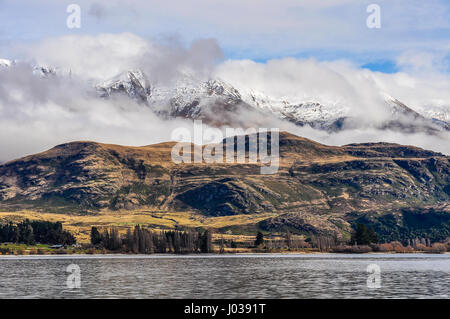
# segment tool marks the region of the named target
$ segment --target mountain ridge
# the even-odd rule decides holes
[[[360,121],[354,119],[351,110],[350,106],[334,101],[323,103],[302,97],[288,96],[281,98],[272,97],[266,94],[247,87],[235,87],[220,78],[211,78],[204,80],[188,74],[179,73],[171,84],[152,83],[141,69],[137,68],[124,71],[109,79],[103,80],[93,84],[99,98],[107,99],[119,95],[124,95],[137,102],[146,105],[160,116],[171,118],[177,117],[193,119],[201,119],[213,126],[233,125],[238,122],[241,126],[245,124],[240,122],[240,116],[235,113],[253,112],[255,116],[268,117],[287,121],[299,126],[310,126],[317,129],[333,132],[360,127]],[[434,108],[430,106],[425,115],[413,109],[386,93],[380,91],[380,98],[386,102],[382,106],[392,117],[380,123],[369,121],[363,125],[369,124],[380,129],[389,129],[408,133],[423,132],[430,134],[440,134],[444,132],[450,132],[450,113],[445,113],[443,107]],[[57,68],[35,65],[32,73],[45,77],[50,75],[63,77],[65,73]],[[13,67],[17,62],[4,59],[0,61],[0,67]],[[67,70],[67,76],[71,76],[71,72]]]
[[[92,142],[78,142],[61,144],[45,152],[29,156],[0,165],[0,210],[35,209],[43,211],[56,210],[74,214],[107,210],[125,212],[144,208],[151,211],[164,212],[195,212],[204,216],[225,216],[276,213],[277,217],[271,217],[255,227],[274,229],[284,225],[298,232],[324,233],[342,236],[349,232],[350,226],[355,220],[362,218],[378,221],[388,215],[403,216],[405,210],[415,209],[424,214],[431,211],[450,215],[450,157],[420,148],[388,143],[370,143],[339,146],[328,146],[284,132],[280,132],[280,166],[277,173],[270,175],[260,175],[260,163],[190,163],[176,164],[171,161],[170,153],[174,142],[138,147],[130,147]]]

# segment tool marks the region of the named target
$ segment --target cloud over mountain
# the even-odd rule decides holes
[[[385,74],[362,69],[352,62],[344,60],[322,62],[312,59],[289,58],[269,60],[261,64],[250,60],[232,60],[222,61],[223,53],[216,41],[212,39],[196,40],[186,46],[178,39],[149,40],[130,33],[102,34],[96,36],[74,35],[48,39],[29,45],[16,46],[14,51],[21,60],[10,67],[0,67],[0,146],[3,150],[0,161],[39,151],[57,144],[73,140],[90,140],[131,145],[142,145],[169,139],[171,130],[179,126],[188,126],[190,121],[181,119],[164,119],[155,115],[151,109],[124,96],[116,96],[110,99],[99,99],[94,85],[129,69],[139,69],[143,71],[152,86],[176,87],[181,74],[204,80],[218,78],[238,89],[243,99],[255,97],[262,101],[270,97],[266,104],[310,102],[318,103],[330,110],[339,110],[365,124],[344,131],[331,133],[314,129],[308,126],[300,127],[273,117],[263,116],[257,112],[240,110],[237,117],[251,124],[268,127],[277,127],[330,144],[344,144],[356,142],[385,141],[416,145],[450,154],[448,132],[432,136],[422,132],[407,134],[386,129],[382,130],[372,123],[381,123],[393,116],[386,106],[384,94],[392,96],[424,115],[444,121],[449,121],[450,107],[450,77],[439,70],[440,63],[433,62],[416,68],[410,67],[422,59],[416,59],[411,55],[399,58],[398,65],[405,70],[392,74]],[[33,69],[34,65],[46,66],[57,76],[45,76]]]

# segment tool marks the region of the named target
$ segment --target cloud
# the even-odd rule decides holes
[[[332,62],[319,62],[313,59],[302,59],[286,58],[284,59],[269,60],[265,63],[257,63],[249,60],[239,61],[230,60],[220,65],[217,70],[216,75],[235,86],[239,88],[247,88],[264,93],[279,100],[286,100],[292,104],[304,102],[317,102],[325,106],[330,106],[342,109],[347,109],[347,113],[362,119],[367,118],[372,122],[386,120],[390,114],[385,102],[374,80],[372,72],[359,69],[347,62],[342,61]]]
[[[192,41],[189,47],[185,47],[179,39],[175,38],[165,38],[159,42],[153,42],[150,50],[146,51],[137,61],[136,66],[143,70],[148,76],[151,81],[155,83],[169,83],[181,73],[187,73],[197,77],[205,79],[209,77],[212,71],[223,57],[222,51],[215,39],[201,39]]]
[[[94,89],[94,84],[127,70],[138,67],[143,69],[153,83],[169,81],[182,71],[188,71],[197,76],[208,76],[209,71],[215,66],[223,54],[214,39],[195,40],[186,48],[179,39],[167,38],[160,42],[150,41],[128,33],[122,34],[103,34],[96,36],[70,36],[48,39],[35,44],[14,48],[26,60],[8,67],[0,67],[0,155],[0,162],[28,154],[38,152],[60,143],[75,140],[89,140],[130,145],[144,145],[169,140],[172,129],[181,126],[189,126],[189,121],[178,119],[164,120],[156,116],[149,107],[137,103],[127,97],[119,96],[106,100],[100,99]],[[32,68],[34,64],[57,67],[57,75],[42,76]]]
[[[399,68],[403,71],[414,74],[432,74],[439,73],[444,74],[450,71],[450,50],[449,49],[445,50],[426,50],[406,51],[399,55],[396,59],[396,63]]]
[[[138,60],[151,49],[150,44],[141,37],[128,33],[120,34],[101,34],[97,36],[73,35],[46,39],[38,43],[30,45],[21,45],[13,48],[18,57],[29,61],[33,61],[39,65],[57,67],[67,70],[71,70],[73,73],[86,78],[99,79],[105,79],[116,75],[120,72],[127,69],[133,68]]]
[[[233,0],[199,0],[185,1],[181,0],[163,1],[118,0],[77,1],[82,10],[82,28],[76,31],[66,28],[65,21],[67,14],[59,1],[47,0],[36,2],[25,0],[4,0],[5,9],[0,12],[0,18],[5,26],[6,38],[18,40],[41,40],[46,37],[66,35],[75,33],[88,35],[125,30],[144,37],[154,37],[160,34],[178,34],[188,41],[198,38],[218,38],[224,50],[234,57],[258,59],[265,59],[273,57],[327,54],[345,56],[362,56],[366,59],[389,59],[406,50],[419,50],[425,47],[436,48],[448,46],[448,39],[450,27],[450,7],[447,0],[430,0],[425,2],[420,0],[376,0],[381,8],[382,28],[377,30],[367,28],[366,21],[368,15],[366,8],[374,0],[278,0],[251,0],[247,1]]]
[[[387,129],[383,130],[369,127],[370,128],[358,128],[346,130],[331,134],[323,131],[319,131],[307,127],[303,128],[295,128],[290,131],[300,136],[304,136],[324,144],[339,146],[353,143],[386,142],[419,147],[425,149],[443,153],[443,154],[450,155],[450,141],[449,137],[435,136],[420,132],[409,134],[407,134]]]
[[[211,70],[223,57],[221,49],[215,39],[203,39],[195,40],[186,46],[178,37],[161,37],[158,41],[143,38],[130,33],[120,33],[118,34],[100,34],[96,36],[73,35],[47,39],[36,44],[15,46],[14,50],[17,56],[28,61],[33,61],[39,65],[56,67],[68,73],[69,71],[81,77],[95,81],[101,81],[112,77],[125,70],[140,68],[154,81],[166,81],[183,70],[200,75],[207,76]]]
[[[336,112],[336,108],[343,110],[345,116],[352,117],[353,121],[344,123],[345,130],[331,134],[308,127],[298,128],[277,122],[273,124],[300,135],[328,144],[339,145],[357,142],[378,142],[382,141],[414,145],[450,154],[450,133],[444,131],[434,136],[419,132],[407,134],[388,129],[380,129],[383,123],[392,119],[392,110],[385,101],[390,96],[399,100],[412,109],[428,117],[450,122],[450,75],[440,71],[441,63],[426,63],[426,73],[418,66],[405,68],[407,60],[410,66],[416,59],[408,60],[400,57],[399,67],[405,69],[398,73],[388,74],[362,69],[348,61],[319,62],[313,59],[303,59],[287,58],[270,60],[264,63],[259,63],[249,60],[228,60],[218,66],[214,75],[223,79],[245,93],[247,91],[254,95],[262,94],[263,99],[270,97],[278,101],[287,101],[292,104],[303,102],[317,102],[323,105],[325,112]],[[421,121],[408,116],[397,118],[404,126],[415,125],[422,125]],[[260,125],[271,125],[266,120]],[[433,56],[432,61],[439,61]],[[246,115],[244,118],[255,118]]]
[[[167,121],[157,117],[149,108],[136,103],[129,99],[119,97],[107,100],[99,99],[91,87],[87,86],[79,77],[50,77],[43,78],[39,75],[33,74],[32,68],[24,63],[10,68],[0,68],[0,150],[0,162],[9,160],[29,154],[40,152],[61,143],[77,140],[91,140],[99,142],[124,144],[129,145],[145,145],[170,140],[170,131],[181,126],[188,126],[190,122],[175,119]]]
[[[165,38],[160,41],[150,40],[128,33],[115,34],[101,34],[97,36],[67,36],[49,39],[29,45],[15,48],[23,57],[45,65],[60,67],[58,76],[48,76],[44,78],[36,74],[29,63],[19,63],[9,68],[0,68],[0,162],[28,154],[38,152],[64,142],[75,140],[91,140],[129,145],[143,145],[169,140],[172,130],[180,126],[190,126],[190,121],[180,119],[164,120],[158,117],[146,106],[120,96],[107,100],[99,99],[93,88],[96,81],[104,80],[128,69],[138,67],[144,70],[153,84],[160,84],[177,78],[179,72],[192,72],[200,78],[218,77],[233,85],[243,94],[253,91],[261,92],[279,101],[302,102],[307,101],[320,102],[332,113],[336,107],[345,109],[345,114],[357,118],[357,125],[340,132],[331,134],[308,127],[302,128],[259,112],[242,110],[230,117],[238,126],[276,127],[328,144],[339,145],[357,142],[384,141],[416,145],[450,154],[449,136],[432,136],[421,133],[409,134],[377,129],[376,124],[389,119],[391,114],[381,93],[387,93],[405,103],[412,108],[425,114],[430,110],[442,110],[442,117],[450,115],[450,76],[439,71],[439,63],[425,63],[427,72],[415,72],[413,68],[406,68],[399,73],[385,74],[362,69],[350,61],[343,60],[323,62],[312,59],[289,58],[269,60],[263,64],[248,60],[229,60],[221,62],[222,51],[214,39],[195,40],[186,46],[179,38]],[[399,57],[399,65],[404,66],[416,63],[417,59]],[[217,118],[221,114],[211,114]]]
[[[385,96],[389,95],[399,100],[417,112],[429,114],[436,108],[443,111],[439,119],[450,122],[450,75],[444,72],[440,72],[440,63],[429,63],[425,61],[427,72],[417,72],[421,65],[405,68],[406,62],[410,63],[414,61],[399,57],[400,72],[388,74],[362,69],[351,62],[343,60],[324,62],[320,62],[314,59],[297,59],[293,58],[275,59],[263,63],[259,63],[249,60],[228,60],[218,66],[215,75],[239,88],[246,88],[261,92],[281,100],[287,100],[292,103],[308,101],[346,108],[348,115],[377,122],[383,121],[391,117],[391,110],[386,107]]]

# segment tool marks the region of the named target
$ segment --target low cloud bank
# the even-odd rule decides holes
[[[347,112],[362,123],[380,123],[390,118],[391,114],[384,101],[383,92],[400,100],[412,108],[425,114],[429,111],[443,120],[450,120],[450,77],[431,66],[416,68],[410,66],[418,59],[402,57],[402,65],[408,65],[408,70],[392,74],[384,74],[362,69],[347,61],[322,62],[290,58],[258,63],[246,60],[233,60],[221,62],[222,52],[216,41],[211,39],[199,40],[186,45],[175,39],[165,39],[161,41],[150,41],[129,33],[121,34],[104,34],[96,36],[70,36],[46,40],[36,44],[13,48],[17,56],[28,63],[18,63],[10,67],[0,67],[0,161],[5,161],[44,150],[61,143],[76,140],[92,140],[100,142],[130,145],[145,145],[169,140],[173,129],[182,126],[191,127],[192,121],[181,119],[163,119],[155,115],[150,108],[125,97],[116,96],[107,100],[99,99],[92,85],[126,70],[136,68],[142,69],[152,83],[169,85],[182,73],[201,79],[219,77],[244,92],[255,90],[280,100],[316,101],[325,104],[348,107]],[[389,130],[380,130],[369,124],[335,133],[328,133],[308,127],[299,127],[284,121],[249,111],[245,114],[236,114],[236,126],[276,127],[326,144],[339,145],[358,142],[376,142],[383,141],[414,145],[450,154],[450,140],[446,132],[437,137],[422,133],[406,134]],[[57,76],[41,76],[31,67],[35,64],[57,67]]]

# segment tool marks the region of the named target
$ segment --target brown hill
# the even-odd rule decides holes
[[[102,209],[132,209],[140,207],[146,207],[160,211],[196,211],[208,216],[217,216],[276,212],[279,216],[262,222],[259,226],[267,230],[285,227],[302,232],[323,232],[340,234],[349,230],[349,224],[362,216],[375,216],[379,214],[401,214],[406,209],[417,209],[429,212],[429,208],[447,212],[450,198],[450,168],[449,157],[415,147],[384,143],[353,144],[340,147],[328,146],[284,132],[280,132],[280,168],[276,174],[260,175],[260,163],[206,164],[175,164],[171,159],[171,151],[175,143],[164,143],[140,147],[130,147],[83,141],[59,145],[45,152],[15,160],[0,166],[0,209],[15,209],[27,207],[36,209],[57,208],[72,212],[87,211]]]

